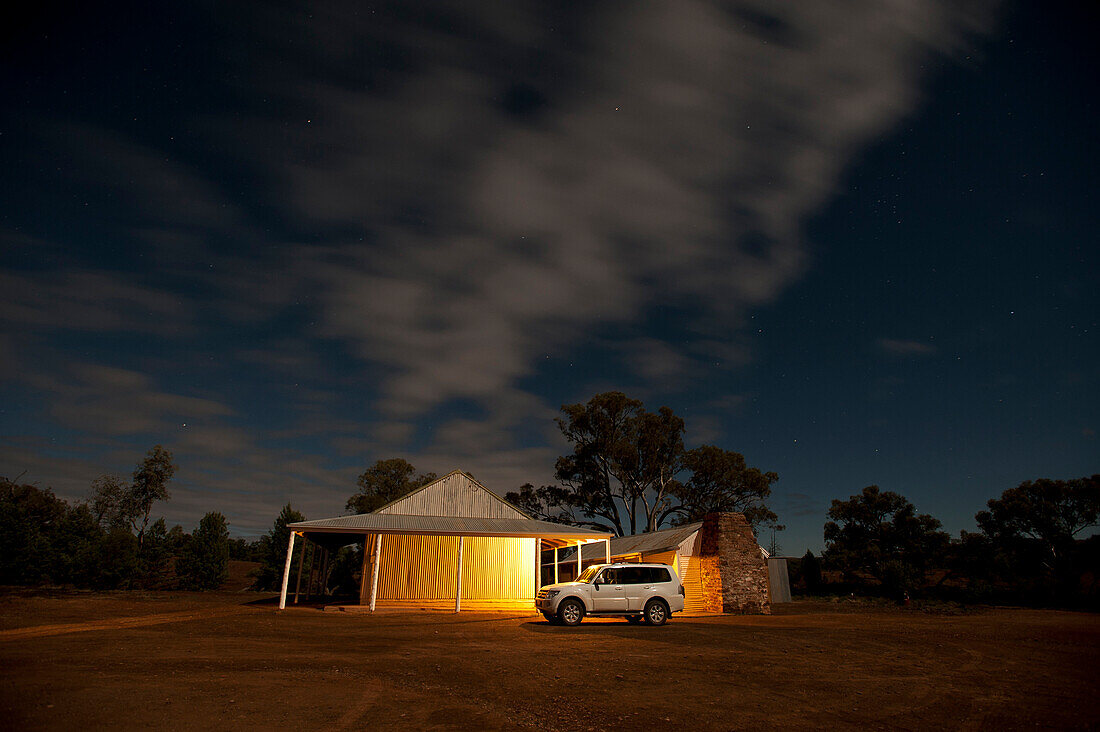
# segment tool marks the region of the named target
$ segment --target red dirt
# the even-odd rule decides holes
[[[106,728],[215,729],[247,728],[412,729],[749,729],[839,727],[887,729],[1090,728],[1100,724],[1100,616],[1078,613],[995,608],[951,616],[861,605],[798,602],[778,607],[774,616],[679,617],[662,628],[632,626],[618,620],[586,621],[576,629],[550,626],[539,617],[435,613],[326,614],[310,606],[279,611],[247,594],[137,593],[11,593],[0,595],[0,702],[8,729]]]

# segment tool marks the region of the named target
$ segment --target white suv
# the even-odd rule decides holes
[[[651,625],[663,625],[672,613],[682,611],[684,607],[684,590],[674,569],[666,564],[615,563],[589,566],[574,582],[553,584],[540,588],[535,598],[535,607],[552,623],[574,626],[580,623],[585,615],[600,616],[621,616],[634,623],[644,621]]]

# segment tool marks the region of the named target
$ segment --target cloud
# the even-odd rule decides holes
[[[367,13],[335,1],[300,9],[245,5],[207,9],[217,69],[193,69],[209,105],[166,104],[191,147],[156,143],[154,135],[106,129],[101,119],[33,119],[25,167],[64,191],[81,186],[120,204],[109,257],[98,240],[74,236],[63,259],[21,248],[34,262],[0,275],[0,316],[19,336],[40,331],[159,333],[186,355],[203,349],[180,343],[200,325],[235,344],[230,351],[255,379],[342,370],[341,358],[355,361],[338,384],[302,385],[299,398],[287,397],[302,418],[287,430],[245,429],[239,394],[180,394],[133,364],[56,366],[12,377],[39,390],[54,421],[120,451],[128,439],[171,434],[194,473],[178,503],[198,509],[205,491],[220,491],[251,527],[267,523],[278,502],[304,496],[310,516],[334,512],[364,466],[331,465],[322,455],[333,444],[349,455],[406,448],[420,469],[468,469],[501,491],[527,481],[557,453],[550,406],[529,387],[545,353],[572,355],[593,348],[609,354],[608,374],[630,369],[644,391],[668,390],[716,365],[741,365],[753,357],[742,332],[749,311],[776,300],[811,264],[801,225],[830,199],[852,158],[915,109],[930,61],[958,51],[990,22],[986,4],[933,1],[708,4],[689,0],[674,5],[641,2],[616,6],[531,3],[436,3],[426,13],[403,2],[382,2]],[[878,347],[902,356],[931,353],[927,344],[883,338]],[[372,405],[360,420],[332,416],[352,392]],[[274,447],[306,436],[314,453]],[[72,226],[108,225],[90,213]],[[562,388],[583,395],[591,384],[571,383]],[[693,427],[701,437],[717,430],[713,422]],[[475,416],[447,411],[457,403]]]
[[[657,339],[649,338],[639,338],[619,344],[625,362],[633,371],[648,381],[676,382],[690,370],[692,365],[683,351]]]
[[[126,209],[128,223],[134,230],[155,233],[161,230],[194,232],[213,229],[228,233],[242,224],[235,208],[227,204],[226,198],[202,171],[131,137],[94,124],[67,120],[38,119],[31,116],[39,144],[32,158],[37,165],[57,170],[61,175],[58,179],[66,186],[83,185],[85,190],[97,197],[104,196],[115,199]]]
[[[232,408],[216,400],[167,392],[158,389],[151,376],[136,371],[90,363],[78,363],[69,367],[61,374],[30,374],[25,377],[26,382],[48,395],[50,414],[63,426],[93,434],[117,435],[174,433],[180,425],[228,416],[234,413]]]
[[[668,344],[651,340],[640,376],[659,383],[724,349],[746,357],[737,332],[748,309],[775,300],[808,266],[800,223],[827,201],[852,155],[916,106],[928,59],[956,51],[989,22],[986,7],[940,2],[866,2],[780,6],[764,3],[638,3],[613,11],[512,3],[494,9],[446,2],[429,16],[409,11],[405,3],[383,3],[370,14],[351,13],[342,3],[323,3],[306,10],[266,8],[223,19],[211,37],[231,66],[229,91],[243,104],[233,116],[193,108],[183,112],[206,148],[225,151],[233,167],[253,173],[252,207],[276,212],[313,243],[256,247],[265,237],[235,205],[227,205],[223,175],[92,124],[43,121],[40,135],[71,158],[71,178],[104,187],[132,206],[131,234],[154,248],[166,265],[211,261],[197,276],[218,316],[240,321],[268,321],[295,301],[319,310],[316,336],[344,342],[362,359],[383,369],[378,407],[388,418],[409,419],[456,400],[525,400],[519,383],[536,372],[539,353],[582,347],[588,336],[611,337],[673,308]],[[163,288],[121,283],[105,274],[75,272],[63,283],[19,279],[9,309],[17,319],[94,328],[139,328],[165,314],[184,315]],[[225,252],[203,237],[211,232],[237,246]],[[630,334],[619,349],[630,359]]]
[[[0,272],[0,321],[17,330],[44,328],[84,331],[107,331],[149,333],[164,332],[167,328],[179,336],[191,326],[192,314],[185,299],[168,291],[132,282],[114,272],[83,270],[70,272]]]
[[[924,356],[936,354],[937,350],[935,345],[924,342],[912,340],[881,338],[877,343],[878,347],[885,353],[895,356]]]
[[[776,487],[775,494],[776,505],[783,507],[783,515],[794,517],[824,516],[825,508],[821,499],[802,492],[786,491]]]
[[[875,2],[786,6],[740,3],[728,9],[699,1],[669,6],[645,3],[580,18],[549,18],[537,7],[512,6],[499,17],[462,5],[451,9],[450,31],[425,27],[406,14],[385,12],[364,25],[333,11],[309,21],[316,38],[337,39],[293,49],[311,62],[257,78],[261,88],[290,95],[317,120],[268,171],[286,207],[305,225],[366,232],[367,243],[339,241],[301,253],[320,288],[324,335],[352,343],[362,358],[385,367],[380,406],[385,414],[407,419],[455,399],[487,400],[513,394],[546,349],[577,346],[583,336],[644,322],[658,306],[680,308],[679,335],[702,342],[729,341],[749,308],[775,300],[807,267],[800,223],[827,201],[852,155],[916,106],[925,63],[935,54],[952,52],[986,21],[984,12],[937,2],[880,4]],[[361,42],[382,37],[398,68],[376,62],[335,81],[327,72]],[[529,77],[522,61],[533,47],[542,47],[539,63],[561,76]],[[663,358],[645,377],[659,380],[686,365]],[[553,27],[575,42],[545,43]]]

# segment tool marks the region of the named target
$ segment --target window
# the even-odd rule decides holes
[[[600,567],[595,566],[590,566],[583,571],[576,581],[583,583],[590,583]]]
[[[619,570],[609,568],[604,570],[600,575],[600,577],[597,581],[606,584],[616,584],[620,583],[618,576]]]
[[[619,582],[622,584],[653,584],[667,582],[671,581],[671,576],[666,568],[654,567],[633,567],[620,569],[620,578]]]
[[[649,582],[654,583],[662,583],[671,581],[671,577],[668,570],[664,568],[646,568],[646,570],[650,576]]]

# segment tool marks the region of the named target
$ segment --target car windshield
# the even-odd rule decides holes
[[[591,566],[584,570],[576,581],[583,583],[590,583],[601,567],[600,564],[596,566]]]

